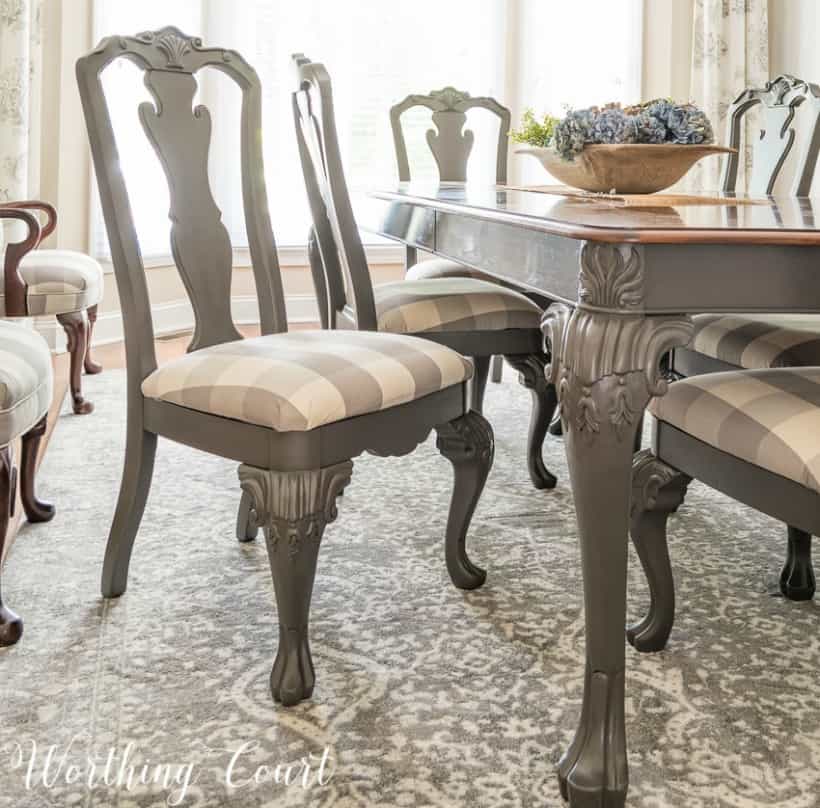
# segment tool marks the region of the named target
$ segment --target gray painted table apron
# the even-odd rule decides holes
[[[583,707],[575,738],[558,765],[561,793],[574,806],[608,808],[625,804],[628,782],[624,698],[627,543],[634,438],[649,398],[666,393],[666,382],[659,376],[658,361],[669,349],[687,344],[693,334],[690,314],[700,312],[820,312],[820,199],[769,197],[760,204],[705,205],[670,208],[634,208],[495,187],[401,183],[386,191],[374,191],[357,200],[358,223],[366,229],[473,267],[555,300],[541,323],[553,357],[548,371],[558,390],[570,476],[576,508],[584,585],[586,660]]]

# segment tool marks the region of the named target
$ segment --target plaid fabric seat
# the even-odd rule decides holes
[[[795,367],[820,365],[820,315],[792,315],[788,314],[747,316],[714,314],[694,316],[695,333],[691,348],[699,353],[745,369],[759,369],[775,367]]]
[[[464,382],[473,375],[472,363],[450,349],[416,337],[353,331],[299,331],[232,342],[198,350],[158,368],[143,381],[142,392],[148,398],[166,401],[191,409],[285,432],[310,430],[331,423],[400,405]]]
[[[0,321],[0,447],[6,446],[13,440],[29,431],[48,411],[52,397],[52,366],[51,353],[45,340],[33,330],[16,323]]]
[[[796,482],[820,493],[820,367],[737,371],[696,376],[672,383],[666,395],[651,402],[649,410],[655,417],[720,450]]]
[[[103,273],[100,264],[90,256],[74,251],[64,250],[36,249],[24,256],[19,267],[20,274],[27,286],[28,313],[35,316],[69,313],[85,309],[100,302],[103,289]],[[0,316],[5,316],[5,299],[0,286]]]
[[[425,280],[441,278],[451,278],[466,277],[481,280],[491,280],[490,276],[480,271],[476,270],[452,260],[440,258],[435,258],[427,260],[420,261],[409,269],[405,275],[406,280]]]
[[[467,278],[442,278],[438,279],[412,281],[407,280],[379,285],[373,288],[379,331],[406,334],[429,332],[522,329],[539,328],[542,310],[524,295],[489,282]]]

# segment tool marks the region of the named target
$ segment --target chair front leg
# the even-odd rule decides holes
[[[353,465],[350,460],[317,470],[284,472],[264,469],[242,464],[238,472],[242,490],[248,494],[258,522],[264,529],[279,616],[280,640],[270,679],[271,692],[275,701],[289,707],[311,697],[316,682],[309,643],[309,614],[319,549],[324,530],[337,517],[336,498],[351,479]]]
[[[491,426],[481,414],[473,410],[463,416],[436,428],[437,434],[437,449],[452,463],[454,470],[454,485],[446,530],[445,553],[447,568],[453,583],[459,588],[469,590],[480,587],[486,579],[486,572],[471,562],[466,552],[466,535],[476,506],[493,463],[494,451],[494,439]]]
[[[30,431],[23,436],[20,466],[20,490],[22,505],[27,518],[30,523],[48,522],[55,516],[55,510],[53,504],[38,499],[35,490],[35,482],[37,467],[37,456],[41,441],[47,430],[47,416],[44,416]]]
[[[98,314],[98,307],[96,304],[87,309],[88,328],[87,339],[87,345],[84,362],[84,369],[86,374],[93,375],[98,374],[102,371],[103,367],[92,358],[92,337]]]
[[[636,650],[643,652],[660,651],[665,647],[674,622],[675,610],[675,592],[667,541],[667,521],[670,514],[675,512],[683,501],[690,478],[659,460],[649,449],[635,455],[633,466],[630,533],[640,561],[647,578],[650,592],[650,608],[644,619],[627,628],[627,638]]]
[[[537,489],[553,489],[558,480],[546,467],[543,460],[543,444],[557,407],[557,395],[554,385],[547,381],[545,374],[545,368],[548,363],[547,357],[541,353],[528,355],[509,355],[505,357],[511,366],[519,372],[519,380],[522,385],[531,391],[532,407],[527,448],[527,458],[529,473],[533,486]]]
[[[70,357],[70,389],[72,400],[73,412],[79,415],[92,413],[94,404],[85,400],[82,393],[82,374],[88,343],[88,319],[85,311],[57,315],[58,320],[65,330],[68,342],[67,347]]]
[[[1,563],[13,510],[15,498],[15,475],[12,452],[10,446],[0,447],[0,561]],[[23,623],[20,617],[4,605],[2,598],[2,590],[0,586],[0,647],[10,646],[18,642],[23,632]]]

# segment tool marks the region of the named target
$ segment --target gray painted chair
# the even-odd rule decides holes
[[[820,365],[820,315],[772,315],[766,316],[719,314],[705,314],[694,317],[695,331],[691,347],[674,350],[671,363],[672,372],[679,377],[734,370]],[[792,151],[796,138],[794,124],[799,117],[806,124],[807,136],[797,156],[791,193],[797,196],[808,196],[814,175],[820,146],[820,87],[791,76],[780,76],[761,89],[747,89],[733,102],[729,115],[729,144],[740,150],[742,125],[745,115],[756,106],[760,108],[762,117],[760,138],[753,143],[753,164],[748,193],[765,196],[771,192]],[[794,600],[809,600],[815,593],[815,580],[811,559],[811,535],[791,524],[788,529],[787,558],[781,577],[781,590],[785,597]],[[723,191],[732,192],[736,189],[738,167],[742,152],[727,158],[723,179]]]
[[[467,361],[450,349],[414,337],[368,333],[330,334],[323,330],[287,333],[284,296],[266,198],[261,141],[261,87],[257,74],[236,51],[208,48],[173,27],[129,37],[110,37],[77,62],[77,75],[124,318],[128,393],[128,425],[123,479],[104,558],[102,593],[113,598],[125,592],[130,558],[150,487],[158,436],[240,462],[239,481],[264,529],[278,608],[281,639],[271,675],[272,696],[287,706],[311,696],[315,680],[308,639],[309,610],[320,542],[326,526],[337,517],[336,498],[351,479],[352,459],[365,451],[388,456],[407,455],[436,428],[440,452],[454,465],[455,482],[446,533],[446,563],[454,583],[461,588],[480,587],[486,574],[466,558],[465,534],[492,462],[493,438],[488,422],[469,408],[467,382],[473,370]],[[197,323],[187,356],[158,368],[145,273],[101,81],[101,72],[122,57],[140,67],[154,102],[139,105],[140,121],[164,169],[171,192],[172,254],[193,306]],[[206,106],[193,106],[198,70],[210,67],[232,79],[242,91],[240,162],[245,220],[264,336],[243,341],[232,320],[230,302],[232,247],[210,188],[207,169],[212,119]]]
[[[293,102],[297,137],[314,227],[309,251],[319,300],[326,300],[326,324],[329,328],[414,334],[456,350],[473,359],[478,370],[472,392],[472,408],[480,413],[490,357],[501,354],[518,370],[533,399],[527,454],[529,474],[535,488],[553,488],[557,480],[543,464],[542,445],[557,402],[554,388],[545,381],[544,368],[547,362],[540,328],[541,308],[523,295],[493,283],[464,277],[408,280],[374,286],[353,215],[342,166],[334,116],[330,78],[324,66],[298,54],[293,57],[298,82]]]
[[[466,182],[467,170],[474,144],[474,132],[465,128],[468,110],[483,109],[491,113],[498,119],[499,127],[496,149],[495,182],[500,185],[506,185],[511,112],[491,97],[472,97],[467,93],[449,86],[426,94],[411,94],[390,109],[390,119],[400,182],[409,182],[412,178],[412,167],[408,156],[403,117],[406,112],[418,108],[425,108],[431,110],[433,127],[426,132],[426,142],[436,162],[441,182]],[[411,280],[454,277],[469,277],[504,284],[500,280],[452,260],[436,258],[418,263],[417,248],[407,245],[406,250],[407,278]],[[503,370],[503,359],[497,355],[492,362],[492,380],[499,383]],[[545,309],[553,302],[537,294],[527,295]],[[477,366],[477,374],[485,373],[483,363]]]
[[[35,476],[38,447],[46,428],[46,419],[52,398],[52,362],[51,353],[44,339],[31,329],[18,324],[0,321],[0,561],[2,557],[6,539],[14,512],[18,482],[12,449],[13,444],[18,438],[22,438],[19,482],[20,496],[24,511],[30,522],[46,522],[53,518],[56,509],[50,504],[39,500],[35,493]],[[0,594],[0,647],[14,645],[23,633],[23,622],[20,617],[4,605]]]
[[[648,408],[655,418],[652,448],[634,455],[630,532],[649,583],[651,602],[647,616],[627,630],[628,640],[640,651],[660,651],[667,642],[675,616],[675,592],[667,541],[667,519],[683,502],[688,483],[694,478],[743,503],[812,535],[820,529],[820,367],[731,371],[680,380],[670,385],[666,396],[652,401]]]

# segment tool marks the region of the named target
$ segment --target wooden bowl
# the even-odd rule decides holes
[[[713,145],[684,145],[671,144],[589,144],[571,161],[562,159],[551,147],[525,147],[516,149],[517,154],[532,154],[555,179],[569,186],[592,192],[630,194],[648,194],[662,190],[674,184],[699,160],[706,156],[733,153],[734,149]]]

